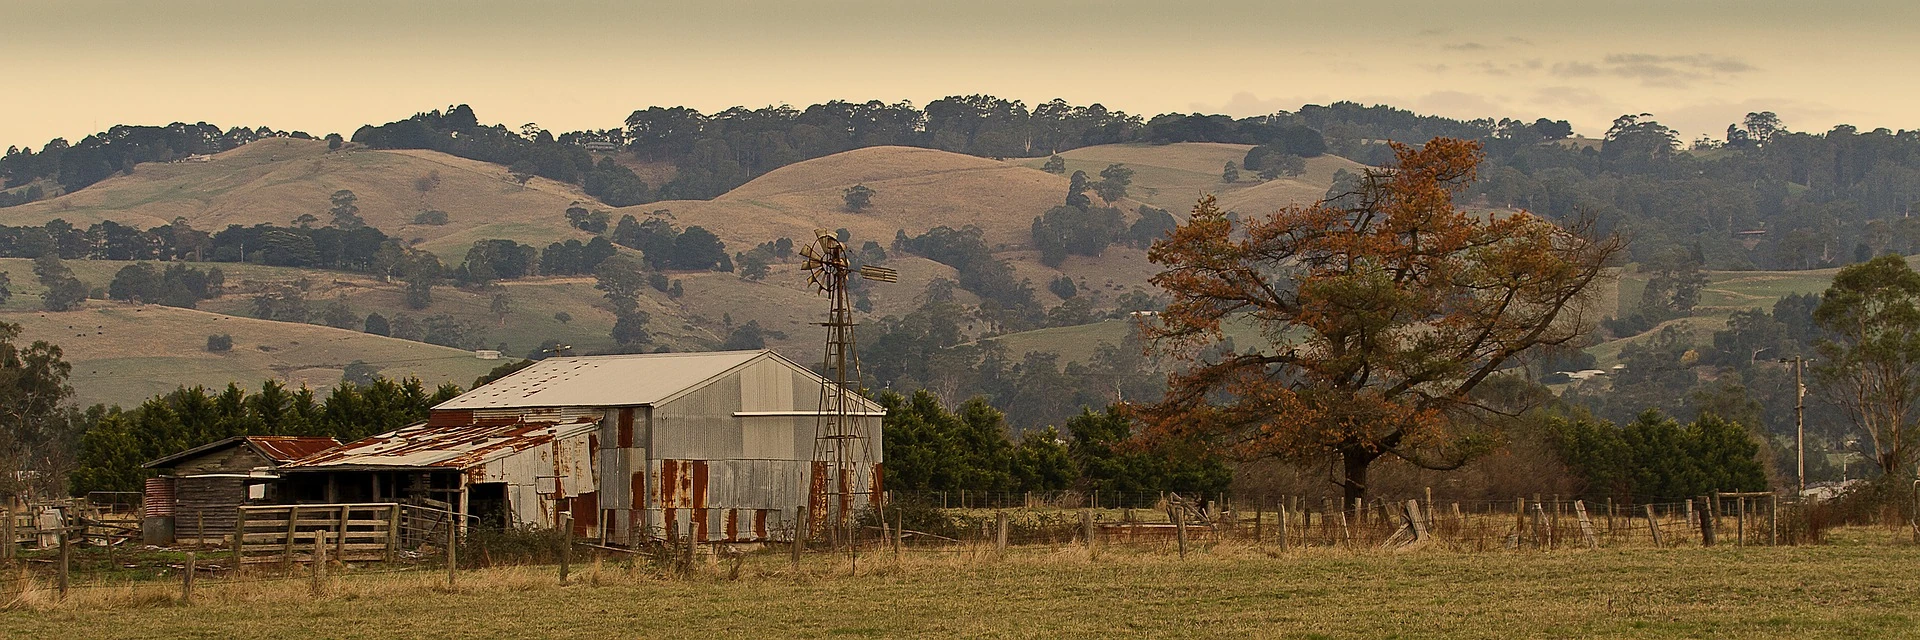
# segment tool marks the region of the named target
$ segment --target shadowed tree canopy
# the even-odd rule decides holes
[[[1233,221],[1208,197],[1199,201],[1190,220],[1151,248],[1149,258],[1165,269],[1152,279],[1173,301],[1147,332],[1157,347],[1188,362],[1186,370],[1171,377],[1167,398],[1142,410],[1149,437],[1198,442],[1238,458],[1338,456],[1344,468],[1343,488],[1348,500],[1365,496],[1369,466],[1386,455],[1432,469],[1455,468],[1493,442],[1485,426],[1496,410],[1476,402],[1473,389],[1533,347],[1569,343],[1588,330],[1580,301],[1624,243],[1616,236],[1596,237],[1586,225],[1571,230],[1524,212],[1489,217],[1457,210],[1452,198],[1471,181],[1482,155],[1477,142],[1437,138],[1421,147],[1394,144],[1397,160],[1391,168],[1369,171],[1344,207],[1321,203]],[[1264,343],[1232,347],[1222,330],[1228,320],[1258,324]]]
[[[1920,273],[1916,273],[1901,256],[1889,255],[1841,269],[1813,313],[1813,319],[1829,336],[1820,340],[1816,378],[1822,390],[1868,438],[1862,443],[1864,452],[1885,474],[1903,476],[1912,472],[1911,464],[1916,437],[1912,424],[1920,407]]]

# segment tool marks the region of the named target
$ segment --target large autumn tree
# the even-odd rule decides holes
[[[1580,302],[1624,244],[1617,236],[1596,237],[1588,224],[1567,228],[1526,212],[1472,213],[1456,208],[1453,197],[1472,180],[1483,153],[1476,142],[1437,138],[1420,147],[1394,144],[1395,166],[1368,171],[1355,192],[1311,205],[1233,221],[1209,196],[1199,201],[1190,220],[1152,247],[1148,257],[1165,269],[1153,278],[1172,302],[1147,331],[1157,347],[1185,361],[1162,403],[1142,408],[1148,437],[1196,441],[1243,460],[1269,456],[1299,461],[1333,456],[1344,470],[1340,483],[1349,502],[1367,494],[1369,468],[1385,455],[1437,470],[1457,467],[1492,443],[1489,420],[1498,409],[1475,400],[1474,388],[1538,347],[1570,344],[1590,328]],[[1231,343],[1222,330],[1228,323],[1252,323],[1264,338],[1260,344]]]

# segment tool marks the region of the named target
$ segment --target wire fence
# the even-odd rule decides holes
[[[450,531],[449,517],[400,518],[418,545],[378,562],[334,555],[340,539],[316,530],[274,563],[241,562],[229,547],[114,549],[115,539],[74,535],[58,548],[0,558],[0,608],[28,601],[61,601],[74,592],[175,590],[184,601],[197,589],[308,581],[317,595],[327,584],[401,574],[441,577],[452,585],[473,568],[503,564],[558,565],[563,582],[570,562],[611,557],[668,571],[688,572],[697,557],[790,559],[794,567],[835,557],[993,558],[1036,551],[1082,549],[1093,556],[1113,552],[1181,557],[1231,544],[1270,553],[1389,551],[1422,548],[1471,553],[1755,545],[1793,545],[1818,542],[1819,526],[1809,504],[1764,493],[1722,493],[1691,499],[1624,503],[1524,497],[1511,500],[1436,500],[1426,496],[1348,502],[1328,497],[1276,496],[1255,498],[1164,493],[991,493],[889,492],[873,505],[836,522],[814,521],[815,527],[779,529],[771,539],[742,542],[665,535],[626,549],[570,535],[571,527],[537,534],[537,555],[488,554],[494,539],[474,525]]]

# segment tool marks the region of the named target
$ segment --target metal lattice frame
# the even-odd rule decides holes
[[[892,270],[868,267],[853,271],[846,246],[830,232],[816,230],[816,241],[802,250],[811,283],[829,298],[829,316],[826,322],[827,336],[823,356],[823,374],[830,384],[822,385],[816,427],[809,492],[809,528],[821,532],[836,548],[843,539],[850,540],[853,508],[872,499],[875,489],[873,443],[868,431],[861,399],[860,373],[848,286],[854,274],[882,281],[894,281]]]

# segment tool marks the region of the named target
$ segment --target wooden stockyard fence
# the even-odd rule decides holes
[[[281,563],[285,564],[310,562],[315,555],[316,540],[328,546],[326,556],[338,561],[393,561],[418,551],[421,547],[447,540],[446,529],[453,522],[451,514],[443,510],[397,503],[363,503],[359,504],[307,504],[240,507],[231,549],[237,564]]]

